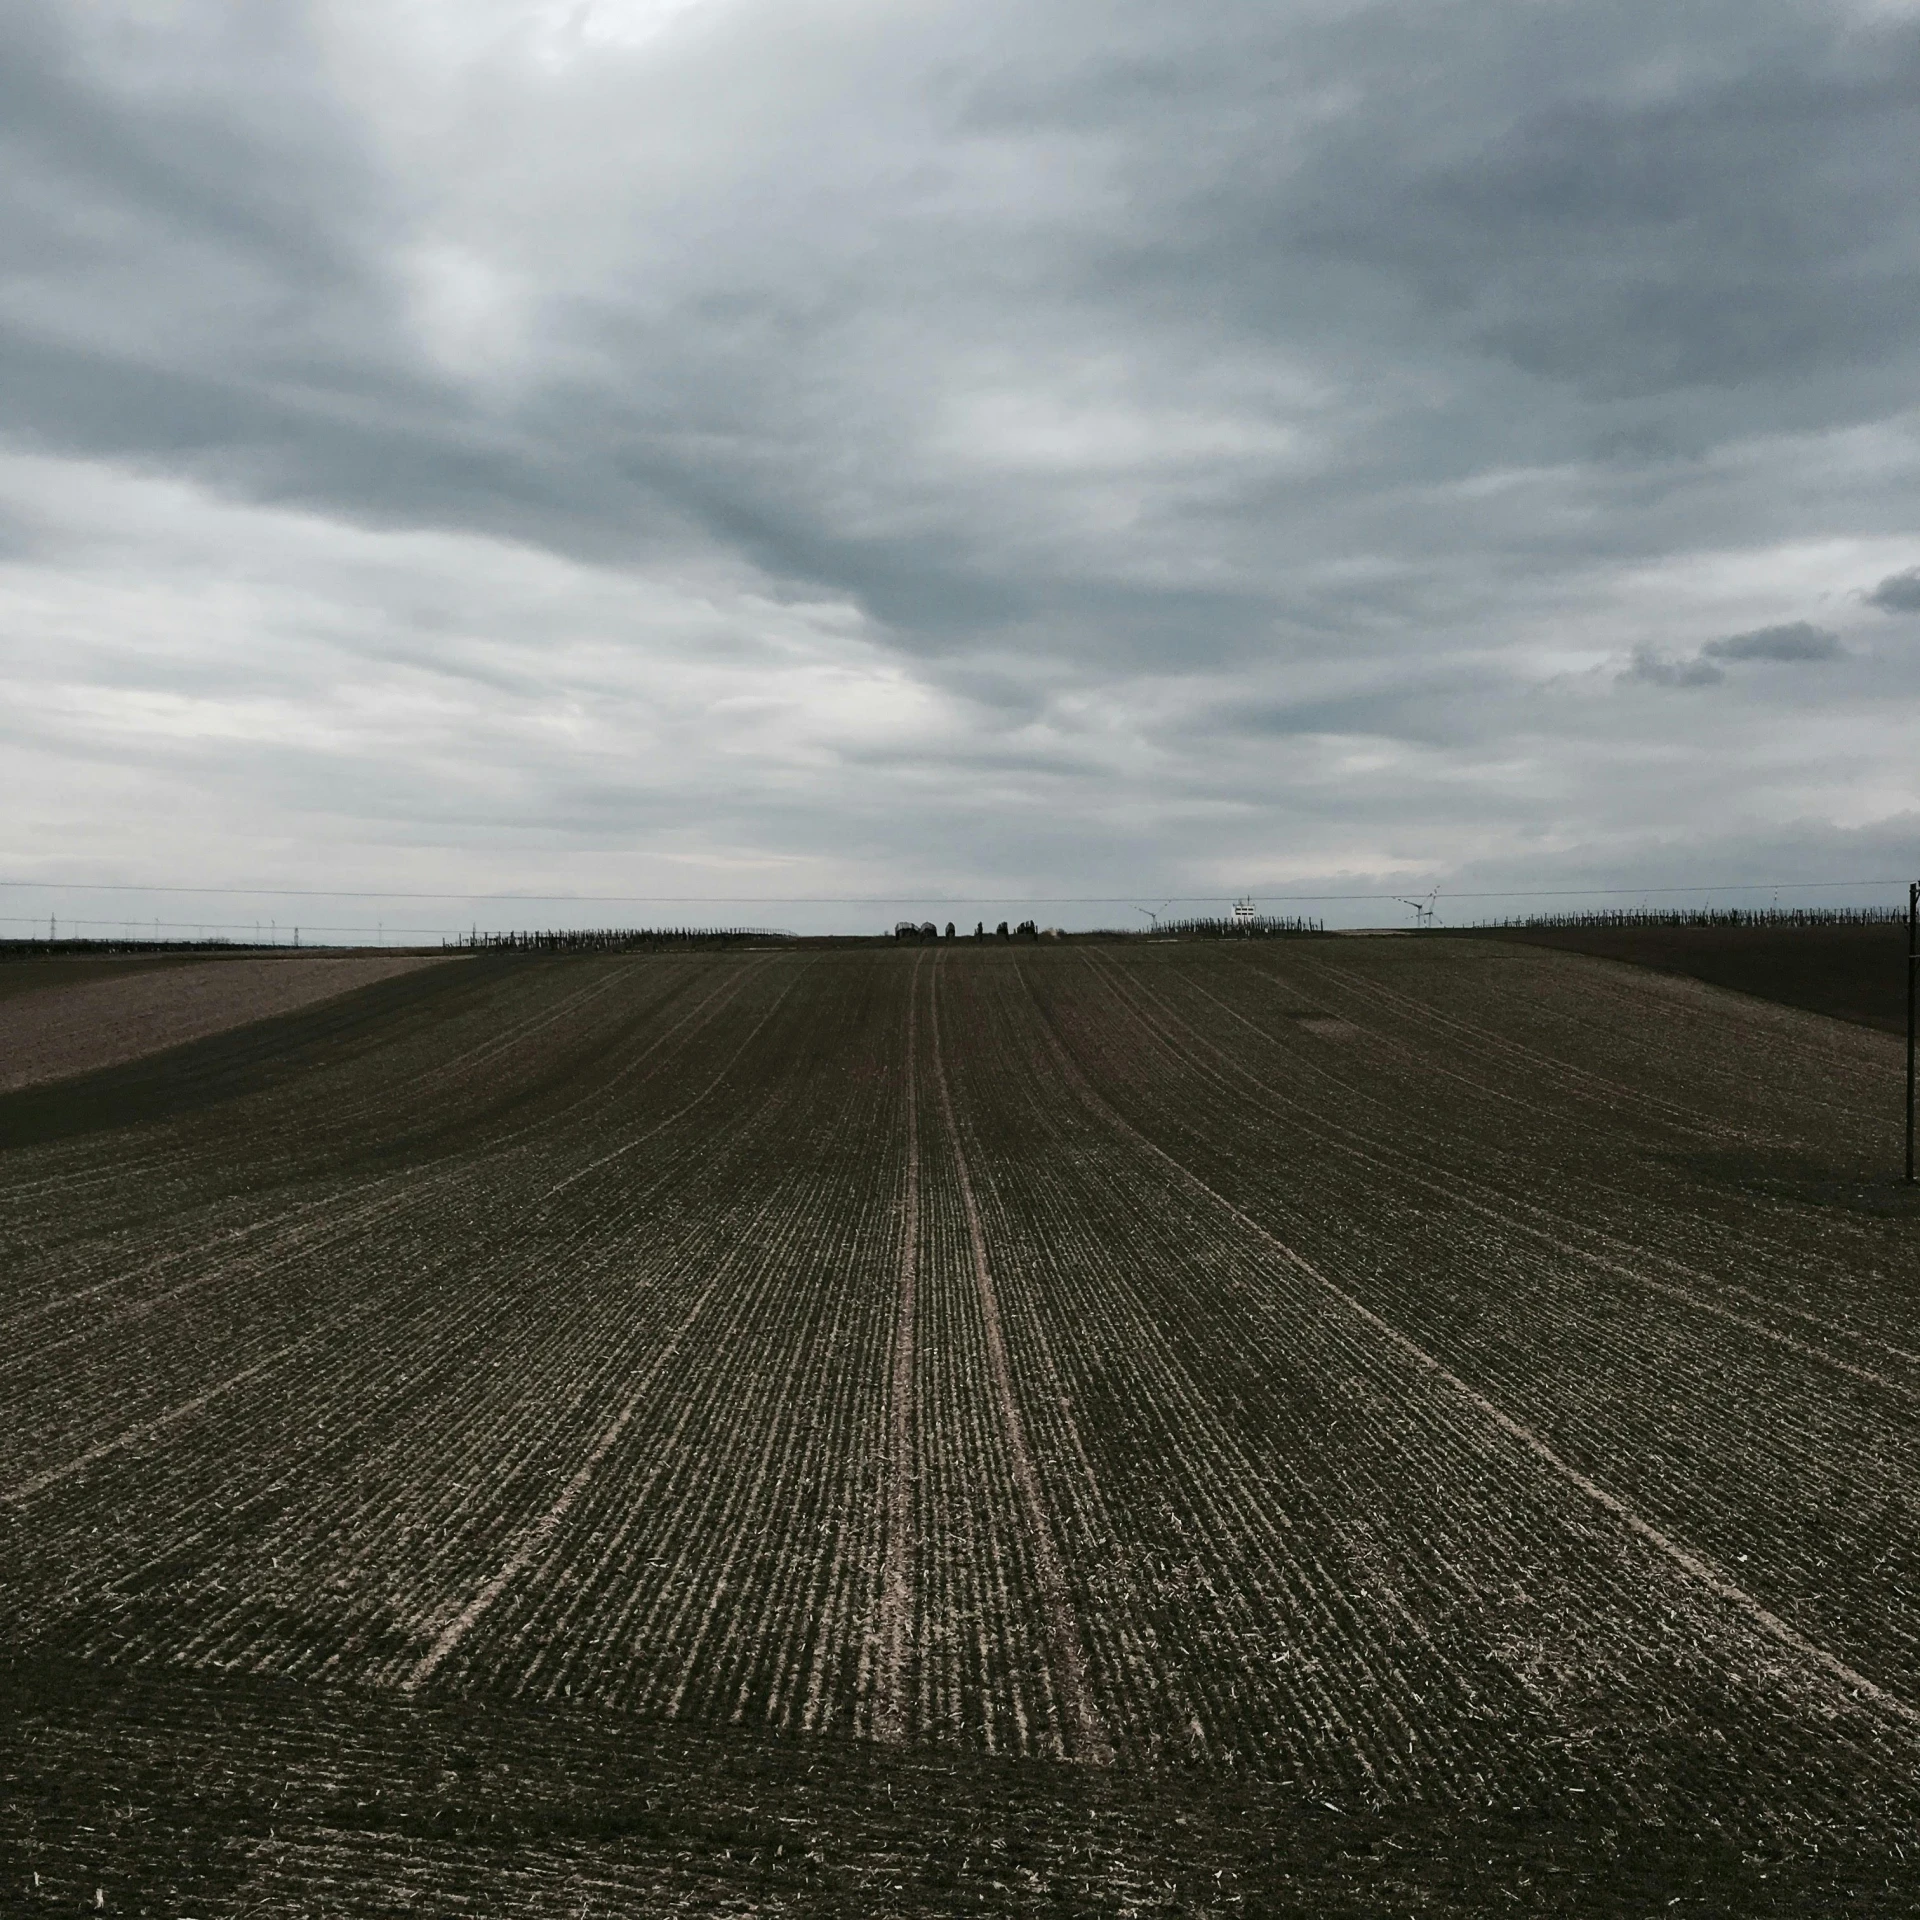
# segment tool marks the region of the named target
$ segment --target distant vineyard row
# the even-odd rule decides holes
[[[705,948],[722,949],[741,945],[793,940],[796,936],[789,930],[754,927],[670,927],[666,928],[564,929],[478,932],[443,940],[442,945],[450,949],[495,952],[533,952],[550,954],[622,953]]]
[[[1486,929],[1537,930],[1570,929],[1740,928],[1811,928],[1905,924],[1907,910],[1897,907],[1841,907],[1835,906],[1755,909],[1698,907],[1604,909],[1486,920],[1475,924]]]

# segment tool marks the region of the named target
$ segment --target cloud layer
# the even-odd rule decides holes
[[[1920,714],[1920,12],[1907,6],[1693,0],[1602,9],[1486,0],[1165,7],[484,0],[53,9],[1,3],[0,220],[0,600],[10,878],[405,891],[899,898],[1279,893],[1846,877],[1914,865]],[[708,916],[865,925],[866,909],[742,908]],[[13,888],[23,920],[58,901]]]

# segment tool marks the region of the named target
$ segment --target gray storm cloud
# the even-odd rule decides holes
[[[1674,687],[1695,687],[1720,684],[1727,679],[1723,663],[1799,664],[1834,660],[1846,652],[1836,634],[1801,620],[1710,640],[1691,655],[1675,656],[1647,646],[1637,647],[1621,678]]]
[[[1757,661],[1788,663],[1831,660],[1844,652],[1837,634],[1802,621],[1763,628],[1708,642],[1701,651],[1707,658],[1726,661]]]
[[[1644,646],[1637,649],[1620,678],[1671,687],[1696,687],[1719,684],[1726,678],[1724,670],[1711,660],[1700,656],[1675,657]]]
[[[1823,868],[1839,845],[1877,871],[1914,859],[1916,663],[1886,615],[1919,610],[1920,13],[1909,7],[1705,0],[1599,8],[1498,4],[792,6],[725,0],[51,8],[1,0],[0,597],[12,876],[268,885],[297,869],[329,886],[758,896],[1296,891],[1628,874],[1696,846],[1704,880]]]
[[[1866,597],[1868,604],[1888,613],[1920,612],[1920,566],[1884,578]]]

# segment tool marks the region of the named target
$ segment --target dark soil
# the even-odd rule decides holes
[[[1716,1915],[1911,1914],[1914,1887],[1896,1850],[1840,1829],[1795,1829],[1766,1846],[1720,1834],[1712,1817],[1622,1829],[1569,1794],[1521,1802],[1491,1790],[1482,1804],[1388,1811],[1335,1805],[1279,1787],[1214,1775],[1152,1775],[954,1754],[890,1754],[865,1743],[730,1735],[489,1701],[409,1701],[237,1676],[122,1672],[36,1660],[0,1670],[0,1903],[22,1915],[93,1910],[131,1914],[389,1915],[397,1886],[425,1883],[424,1911],[642,1912],[936,1915],[985,1912],[1307,1916]],[[316,1884],[328,1887],[325,1908],[306,1904]]]
[[[1888,1174],[1897,1050],[1885,1040],[1516,943],[1401,939],[946,952],[917,954],[532,959],[481,954],[0,1102],[0,1405],[0,1797],[0,1915],[94,1912],[242,1920],[729,1915],[1805,1916],[1920,1913],[1920,1559],[1920,1241]],[[897,1342],[888,1090],[943,1058],[973,1161],[1030,1425],[1079,1617],[1154,1648],[1153,1687],[1192,1687],[1210,1744],[1164,1737],[1157,1690],[1106,1691],[1114,1766],[989,1751],[972,1701],[1017,1700],[1033,1666],[1015,1483],[969,1421],[967,1228],[931,1091],[908,1157],[926,1218],[914,1408],[926,1546],[1010,1539],[1003,1588],[919,1585],[927,1649],[990,1628],[978,1689],[897,1746],[855,1738],[861,1610],[826,1614],[807,1568],[887,1492],[842,1376],[887,1389]],[[553,1549],[428,1685],[398,1680],[442,1619],[408,1596],[467,1598],[544,1507]],[[796,1693],[811,1644],[755,1666],[783,1619],[837,1647],[810,1732],[769,1706]],[[700,1633],[686,1708],[646,1677]],[[666,1354],[624,1442],[607,1413]],[[680,1304],[715,1271],[737,1273],[706,1321]],[[569,1518],[553,1494],[584,1459],[601,1474]],[[666,1624],[597,1628],[575,1593]],[[1706,1586],[1655,1528],[1732,1582]],[[831,1208],[859,1226],[808,1237]]]
[[[1882,1029],[1905,1032],[1906,928],[1902,925],[1795,928],[1730,927],[1567,928],[1479,931],[1476,936],[1518,941],[1617,960],[1682,975],[1764,999]]]

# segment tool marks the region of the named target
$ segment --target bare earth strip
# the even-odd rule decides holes
[[[439,956],[355,955],[218,960],[201,965],[144,971],[69,987],[49,988],[0,1002],[0,1094],[116,1065],[220,1032],[293,1011],[400,974],[445,963]]]

